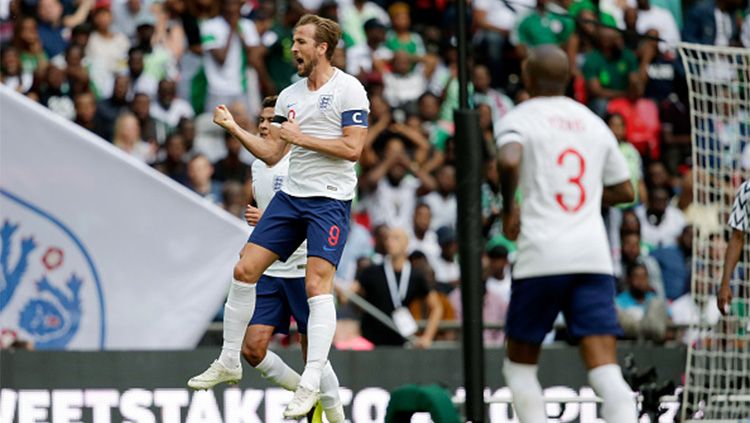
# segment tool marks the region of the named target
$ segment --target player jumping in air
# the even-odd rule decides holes
[[[357,182],[355,163],[359,158],[366,138],[369,108],[369,102],[364,88],[357,79],[332,66],[330,62],[341,34],[341,28],[333,21],[313,15],[304,15],[294,28],[292,51],[301,80],[282,91],[277,99],[274,121],[282,122],[279,129],[274,128],[268,141],[250,134],[237,125],[222,105],[215,112],[214,121],[228,131],[259,159],[272,166],[284,157],[286,145],[291,144],[288,181],[274,197],[260,219],[234,271],[234,277],[225,306],[224,319],[224,340],[220,357],[208,370],[192,380],[237,380],[241,373],[239,356],[245,330],[255,308],[256,284],[268,267],[277,260],[286,261],[307,238],[307,256],[305,282],[310,312],[307,327],[307,361],[295,394],[284,413],[287,418],[303,417],[318,401],[321,382],[336,325],[336,313],[333,296],[333,277],[348,234],[351,204]]]
[[[562,310],[571,336],[578,339],[591,386],[604,401],[601,412],[607,423],[635,423],[637,419],[633,394],[624,380],[616,359],[616,336],[621,333],[614,306],[615,284],[604,224],[600,212],[602,203],[613,204],[633,201],[634,196],[627,165],[617,146],[617,141],[604,122],[581,104],[564,96],[569,77],[569,64],[565,53],[557,47],[549,45],[536,48],[523,64],[522,73],[525,85],[532,97],[507,114],[496,131],[503,192],[503,230],[510,239],[518,239],[518,253],[507,320],[507,356],[503,366],[503,374],[512,393],[515,410],[522,423],[546,422],[545,405],[542,390],[536,375],[541,343],[546,333],[552,329],[555,318]],[[523,200],[519,210],[513,200],[519,183]]]
[[[742,256],[742,252],[748,234],[750,234],[750,178],[742,184],[736,194],[728,224],[732,231],[726,251],[721,282],[717,297],[717,305],[720,311],[723,315],[727,315],[731,313],[732,293],[730,286],[730,282],[736,266]],[[748,293],[741,292],[742,296]]]
[[[307,339],[306,335],[309,312],[305,289],[305,266],[307,250],[306,241],[284,263],[279,261],[271,265],[260,278],[256,291],[256,299],[255,310],[245,334],[241,355],[266,378],[287,390],[295,391],[299,385],[300,375],[286,364],[280,357],[268,349],[268,344],[275,333],[288,333],[291,316],[295,319],[302,337],[303,353],[306,353]],[[276,192],[282,188],[288,177],[289,162],[291,145],[287,145],[282,159],[271,167],[259,159],[252,164],[252,181],[253,195],[258,207],[248,206],[245,216],[251,226],[256,226],[262,213],[268,206]],[[345,419],[342,404],[339,397],[339,383],[329,361],[324,367],[321,377],[321,404],[330,423],[343,423]],[[269,139],[276,100],[276,96],[264,98],[259,123],[259,136],[264,139]],[[193,389],[210,389],[223,379],[213,376],[204,378],[195,378],[188,382]],[[216,114],[225,119],[232,119],[231,114],[228,118],[223,111]],[[245,254],[246,245],[241,255]]]

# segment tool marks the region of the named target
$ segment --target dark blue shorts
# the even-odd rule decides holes
[[[341,257],[349,229],[351,201],[344,201],[323,197],[313,197],[307,198],[293,197],[279,190],[274,196],[251,235],[248,241],[261,246],[277,254],[281,261],[286,261],[305,239],[307,239],[308,256],[320,257],[337,266]]]
[[[298,331],[305,335],[307,331],[307,323],[309,315],[309,308],[305,286],[305,278],[281,278],[262,275],[256,286],[256,303],[254,312],[249,325],[259,324],[272,326],[275,328],[274,333],[288,334],[292,316],[297,323]]]
[[[552,328],[557,315],[561,310],[564,315],[568,332],[575,339],[593,335],[623,335],[618,321],[614,302],[615,292],[615,280],[612,275],[598,274],[568,274],[526,278],[512,281],[511,297],[506,324],[507,337],[517,341],[535,344],[540,344],[546,335]]]

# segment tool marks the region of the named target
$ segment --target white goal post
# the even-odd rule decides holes
[[[709,225],[697,224],[694,229],[691,292],[698,317],[688,330],[691,334],[686,367],[686,377],[682,408],[682,421],[739,421],[750,417],[750,294],[750,247],[746,244],[731,284],[734,295],[729,316],[719,318],[715,295],[719,287],[728,234],[727,221],[738,186],[750,175],[750,82],[750,49],[681,44],[679,50],[684,66],[689,92],[691,124],[693,175],[693,207],[698,208],[704,217],[717,218],[721,229],[708,230]]]

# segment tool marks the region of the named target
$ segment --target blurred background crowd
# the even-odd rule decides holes
[[[304,13],[315,13],[339,21],[344,33],[333,64],[360,78],[369,93],[371,106],[367,143],[358,167],[360,180],[349,239],[336,279],[342,293],[351,289],[388,314],[394,310],[383,273],[376,270],[385,255],[407,255],[413,268],[405,301],[418,320],[442,321],[439,331],[430,326],[414,341],[417,346],[428,347],[436,340],[456,340],[456,322],[461,320],[460,275],[457,256],[455,142],[453,111],[458,105],[457,56],[455,31],[456,7],[454,0],[157,0],[0,0],[0,82],[94,133],[242,219],[251,185],[250,165],[254,158],[210,120],[214,106],[227,103],[241,127],[254,132],[263,96],[274,95],[297,79],[291,51],[293,25]],[[698,207],[692,197],[691,128],[684,68],[677,52],[678,42],[750,48],[750,22],[746,0],[509,0],[471,0],[469,13],[471,104],[479,110],[484,162],[482,201],[485,283],[484,312],[487,346],[503,343],[502,325],[509,300],[515,245],[503,237],[500,216],[502,205],[492,130],[510,109],[529,98],[519,77],[520,64],[530,48],[550,43],[559,45],[569,54],[572,78],[567,95],[585,104],[602,117],[615,134],[628,161],[638,197],[634,203],[603,210],[618,281],[617,304],[626,337],[665,342],[693,342],[695,336],[679,327],[702,318],[718,321],[716,306],[690,298],[691,271],[706,272],[709,279],[719,279],[725,242],[720,208]],[[401,345],[406,340],[354,306],[341,294],[336,347],[363,349],[382,344]],[[718,140],[705,148],[742,153],[726,155],[750,171],[750,111],[731,105],[718,111],[710,129]],[[693,264],[693,242],[708,242],[717,261]],[[563,325],[549,336],[549,341],[567,339]],[[738,185],[740,177],[715,182]],[[731,197],[715,200],[731,205]]]

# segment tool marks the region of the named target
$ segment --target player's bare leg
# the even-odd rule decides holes
[[[209,389],[221,382],[238,383],[242,376],[242,368],[240,364],[240,354],[246,329],[254,311],[255,305],[255,285],[263,273],[278,257],[275,253],[263,247],[250,243],[245,246],[239,261],[234,267],[234,276],[224,308],[223,329],[223,343],[220,357],[203,373],[192,378],[188,382],[188,386],[194,389]]]
[[[514,409],[518,418],[521,423],[538,423],[546,421],[546,411],[542,389],[537,377],[537,373],[540,350],[540,345],[518,341],[508,338],[506,348],[506,358],[503,365],[503,373],[507,385],[512,393]]]
[[[637,414],[635,400],[631,390],[624,379],[616,358],[616,340],[614,336],[608,335],[598,335],[583,337],[580,344],[580,351],[588,372],[589,383],[595,391],[604,401],[601,411],[603,419],[609,423],[637,423]]]
[[[335,266],[323,258],[310,256],[307,261],[306,274],[306,287],[310,312],[308,323],[308,349],[307,360],[298,389],[295,391],[295,395],[285,411],[283,416],[290,418],[304,416],[314,405],[317,401],[321,386],[321,377],[326,364],[336,325],[336,313],[333,295],[333,279],[335,271]]]

